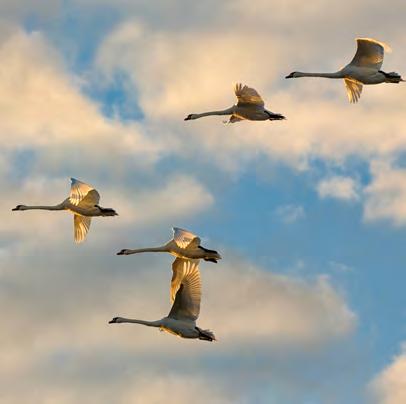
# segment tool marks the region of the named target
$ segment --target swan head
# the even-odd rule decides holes
[[[184,119],[185,121],[190,120],[192,120],[197,118],[196,114],[190,114],[185,118]]]
[[[124,320],[120,317],[114,317],[113,319],[109,321],[109,324],[118,323],[122,323],[123,321]]]
[[[23,205],[17,205],[16,207],[11,210],[14,211],[22,211],[27,210],[27,206]]]
[[[126,249],[123,249],[116,254],[117,255],[128,255],[130,254],[130,250]]]
[[[297,71],[290,73],[289,75],[285,76],[286,79],[293,78],[301,77],[299,76],[299,72],[295,72]]]

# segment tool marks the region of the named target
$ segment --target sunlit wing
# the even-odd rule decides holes
[[[263,100],[256,90],[245,85],[244,86],[240,83],[235,84],[235,96],[236,94],[238,100],[237,105],[238,106],[249,104],[262,107],[264,106],[264,102]]]
[[[198,266],[198,260],[191,260],[179,258],[176,258],[172,266],[173,274],[171,285],[171,299],[173,303],[171,310],[168,316],[180,320],[189,320],[194,321],[198,318],[200,310],[201,292],[201,283],[200,274]]]
[[[360,82],[355,80],[346,78],[344,80],[347,92],[348,100],[349,98],[350,103],[357,103],[361,95],[363,86]]]
[[[185,249],[188,248],[196,247],[200,245],[200,238],[198,237],[194,234],[186,230],[180,228],[174,227],[173,230],[173,239],[178,246]]]
[[[75,214],[74,217],[74,239],[76,243],[81,243],[85,239],[88,232],[90,228],[91,222],[91,217],[80,216]]]
[[[71,177],[71,188],[70,195],[69,199],[72,204],[77,206],[81,205],[82,206],[93,206],[98,204],[100,200],[100,196],[98,192],[91,186],[85,183],[75,179]]]
[[[238,122],[242,120],[244,120],[244,119],[239,117],[235,115],[231,115],[228,121],[226,122],[229,123],[233,123]]]
[[[373,68],[377,70],[381,68],[383,62],[385,50],[390,51],[390,47],[384,43],[368,38],[357,38],[357,50],[355,55],[353,59],[350,64],[360,67],[366,67]]]

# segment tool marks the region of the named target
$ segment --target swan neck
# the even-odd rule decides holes
[[[160,327],[162,322],[158,320],[159,321],[150,321],[134,319],[125,318],[121,318],[120,321],[122,323],[132,323],[141,324],[147,326],[156,327]]]
[[[57,205],[49,206],[44,205],[30,206],[25,206],[24,209],[27,210],[55,210],[53,211],[60,210],[64,210],[65,208],[62,203]]]
[[[296,77],[313,77],[332,78],[343,78],[343,76],[341,72],[339,71],[340,72],[330,73],[314,73],[298,72],[296,73]]]
[[[194,114],[196,118],[199,118],[207,116],[218,115],[229,115],[233,113],[234,111],[234,107],[230,107],[230,108],[223,110],[214,111],[210,111],[202,113]]]
[[[148,252],[168,252],[168,250],[166,246],[160,246],[158,247],[150,247],[146,248],[134,249],[130,250],[131,255],[132,254]]]

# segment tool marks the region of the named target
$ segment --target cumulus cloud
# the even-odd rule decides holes
[[[60,165],[67,165],[72,168],[77,164],[94,170],[97,159],[104,158],[107,165],[115,167],[107,156],[136,156],[139,163],[154,162],[163,150],[163,144],[144,135],[138,124],[124,124],[117,120],[109,120],[102,115],[98,105],[82,94],[79,77],[69,74],[64,67],[59,54],[46,40],[41,33],[35,32],[28,34],[16,28],[10,35],[6,36],[0,44],[0,56],[3,60],[0,81],[0,102],[2,106],[0,114],[0,133],[8,139],[3,145],[2,153],[11,153],[17,150],[38,149],[37,153],[48,162],[48,168]]]
[[[2,307],[7,307],[7,327],[0,337],[1,346],[4,352],[0,366],[0,374],[4,386],[0,396],[13,402],[24,401],[30,393],[40,402],[51,402],[57,398],[66,403],[78,402],[76,392],[80,392],[92,402],[111,402],[112,391],[116,400],[126,402],[130,398],[161,397],[167,387],[178,386],[188,369],[196,369],[196,360],[200,363],[198,375],[190,381],[190,391],[195,392],[209,384],[216,373],[216,363],[211,363],[212,356],[226,360],[231,356],[240,361],[237,351],[248,349],[253,355],[268,356],[271,365],[274,353],[297,351],[305,354],[311,345],[313,353],[351,334],[356,323],[356,317],[340,294],[325,277],[310,281],[266,272],[246,262],[225,261],[216,266],[202,263],[203,291],[202,309],[198,324],[214,330],[219,339],[219,343],[183,340],[147,327],[127,325],[110,325],[106,322],[116,314],[136,318],[157,319],[169,312],[170,257],[153,255],[130,258],[115,256],[105,251],[104,246],[89,247],[91,251],[63,249],[64,255],[58,245],[49,250],[46,258],[36,253],[39,246],[32,246],[19,253],[1,256],[2,276],[0,299]],[[232,379],[224,378],[217,379],[218,390],[211,390],[204,397],[235,402],[229,395],[236,391],[227,384]],[[256,365],[251,365],[250,378],[256,378]],[[246,380],[243,395],[251,394]],[[154,376],[147,382],[143,379],[147,373]],[[13,380],[25,380],[17,388]],[[238,367],[234,377],[243,377]],[[262,371],[277,370],[266,367]],[[77,265],[78,260],[87,265]]]
[[[378,404],[402,404],[406,402],[406,345],[404,344],[400,354],[393,359],[392,363],[387,366],[380,374],[376,376],[369,386],[369,390],[374,401]]]
[[[297,168],[306,168],[314,155],[330,161],[341,163],[354,154],[367,160],[376,155],[389,155],[405,149],[406,145],[402,112],[396,107],[404,97],[405,87],[385,85],[365,88],[361,103],[355,106],[347,104],[344,88],[338,81],[308,80],[283,81],[282,76],[300,62],[302,68],[332,70],[351,59],[355,50],[353,38],[348,38],[348,42],[336,41],[343,51],[342,58],[336,60],[337,54],[331,54],[331,64],[325,64],[326,51],[331,50],[331,43],[326,41],[314,42],[311,33],[315,25],[312,21],[322,14],[311,12],[312,17],[301,22],[309,25],[309,35],[303,40],[303,30],[288,38],[281,37],[278,25],[244,25],[248,12],[235,17],[241,22],[238,30],[225,30],[217,20],[208,32],[198,24],[195,28],[188,25],[175,30],[149,26],[149,21],[129,20],[117,26],[100,46],[97,58],[97,67],[109,77],[124,70],[130,78],[132,86],[136,88],[139,101],[149,124],[165,121],[165,129],[179,139],[188,138],[187,149],[204,149],[221,167],[234,170],[262,153],[274,159],[279,159]],[[207,118],[185,125],[180,121],[188,113],[229,107],[235,100],[232,90],[232,83],[242,81],[256,88],[273,111],[285,113],[289,121],[276,123],[242,123],[222,127],[220,118]],[[278,63],[264,63],[263,58],[264,48],[269,54],[278,55]],[[305,46],[307,52],[300,52],[301,58],[291,49],[294,42],[296,47]],[[228,3],[218,9],[228,13],[232,5]],[[398,57],[394,62],[400,61],[404,50],[397,46]],[[194,141],[190,141],[189,128],[195,133]],[[277,11],[283,14],[287,9],[281,5]],[[255,12],[257,17],[264,13]],[[384,112],[385,123],[381,118]],[[235,7],[233,13],[239,13]],[[317,115],[308,111],[317,111]]]
[[[335,338],[345,337],[353,331],[356,323],[356,316],[347,305],[344,298],[335,290],[327,278],[320,277],[314,281],[308,281],[298,278],[280,275],[263,271],[246,262],[231,262],[218,272],[208,269],[204,276],[208,283],[206,287],[207,298],[204,303],[207,313],[202,316],[218,334],[220,339],[230,343],[237,341],[243,343],[250,341],[273,343],[311,344],[327,342]],[[219,285],[229,285],[219,294]]]
[[[366,197],[364,209],[364,219],[369,222],[380,220],[386,220],[397,226],[402,226],[406,224],[406,169],[394,168],[390,163],[383,161],[374,161],[371,165],[372,182],[366,187],[365,192]]]
[[[358,189],[359,187],[357,183],[354,179],[350,177],[338,176],[333,176],[324,179],[320,181],[317,185],[317,192],[321,198],[334,198],[349,201],[359,200],[359,193]]]

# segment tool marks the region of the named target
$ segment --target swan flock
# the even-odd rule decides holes
[[[115,316],[109,324],[132,323],[154,327],[183,338],[216,341],[215,335],[209,330],[200,328],[195,324],[199,316],[202,291],[202,285],[199,264],[201,260],[217,264],[222,258],[218,252],[202,246],[200,238],[187,230],[175,227],[173,231],[173,238],[161,246],[132,249],[122,249],[116,254],[121,256],[149,252],[157,253],[161,252],[170,254],[175,258],[172,264],[172,277],[170,287],[170,301],[172,305],[168,315],[159,320],[149,321]],[[371,38],[357,38],[357,51],[351,62],[341,69],[331,73],[315,73],[294,71],[285,77],[289,79],[308,77],[338,79],[343,79],[350,103],[358,103],[364,85],[387,83],[399,83],[404,81],[399,73],[381,71],[385,51],[390,48],[383,43]],[[69,196],[57,205],[17,205],[12,211],[42,210],[53,211],[66,211],[73,214],[74,234],[74,242],[81,243],[86,239],[93,217],[110,217],[119,215],[114,209],[100,207],[100,194],[95,188],[84,182],[71,178],[71,187]],[[229,108],[199,113],[191,113],[186,116],[185,121],[195,120],[209,116],[229,116],[227,124],[243,121],[285,121],[285,116],[265,108],[265,101],[255,89],[238,83],[233,87],[237,102]]]

